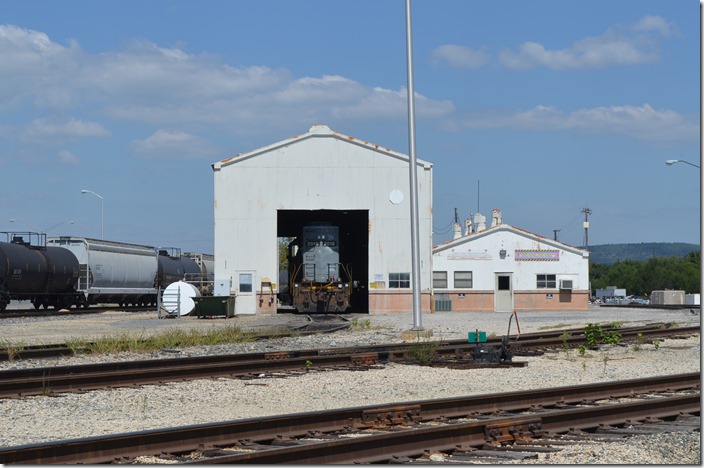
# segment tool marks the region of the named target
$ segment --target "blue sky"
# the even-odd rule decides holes
[[[213,253],[213,162],[301,134],[316,124],[408,154],[405,6],[404,0],[308,1],[275,0],[243,1],[47,1],[2,2],[0,42],[0,230],[38,230],[53,235],[101,236],[101,199],[79,191],[88,188],[103,197],[105,239]],[[412,0],[417,157],[434,163],[434,244],[448,240],[455,207],[462,221],[478,210],[490,218],[492,208],[502,208],[504,222],[550,238],[559,229],[559,240],[579,247],[584,241],[582,208],[591,208],[589,244],[648,242],[700,242],[700,172],[689,164],[664,165],[666,159],[683,159],[699,165],[700,50],[699,3],[692,0],[524,1]]]

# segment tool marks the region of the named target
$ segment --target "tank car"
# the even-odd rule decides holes
[[[75,255],[64,249],[46,245],[45,234],[29,233],[13,233],[5,232],[8,242],[0,242],[0,310],[4,310],[12,300],[30,300],[36,309],[40,307],[69,308],[77,300],[76,286],[79,275],[79,264]],[[34,238],[36,244],[31,244]]]
[[[340,263],[340,257],[339,228],[329,223],[317,222],[303,227],[301,236],[290,244],[289,265],[289,294],[293,305],[298,312],[307,313],[315,312],[319,313],[344,312],[349,306],[350,296],[352,292],[349,267]]]
[[[187,273],[185,278],[187,282],[197,287],[201,295],[208,296],[213,295],[214,281],[214,256],[210,254],[187,252],[183,256],[193,260],[198,267],[198,273]]]
[[[157,301],[158,252],[155,247],[80,237],[63,236],[47,240],[48,245],[64,248],[72,253],[79,261],[79,276],[77,284],[78,297],[77,305],[87,307],[88,305],[102,303],[125,305],[155,305]]]

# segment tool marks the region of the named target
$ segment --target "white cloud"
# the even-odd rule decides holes
[[[641,106],[617,106],[586,108],[568,112],[549,106],[537,106],[531,109],[500,113],[478,113],[466,117],[458,121],[455,128],[476,129],[498,128],[516,130],[557,131],[575,130],[588,133],[611,134],[622,135],[641,140],[660,141],[695,139],[699,138],[699,125],[697,116],[688,117],[667,109],[656,109],[646,103]]]
[[[639,32],[646,32],[655,31],[664,36],[668,36],[672,34],[677,30],[673,23],[667,21],[661,17],[657,16],[646,16],[632,25],[632,30]]]
[[[12,25],[0,25],[0,63],[2,63],[2,81],[0,85],[0,111],[18,105],[23,99],[30,98],[43,107],[63,107],[73,101],[70,91],[75,87],[71,83],[75,76],[76,65],[81,61],[80,47],[72,40],[67,48],[51,41],[46,34]]]
[[[159,129],[149,137],[143,140],[134,141],[132,144],[133,149],[141,156],[149,158],[190,159],[194,159],[206,157],[210,157],[218,153],[206,140],[183,131],[178,131]]]
[[[72,152],[65,150],[63,150],[58,153],[59,159],[59,160],[62,164],[69,165],[75,165],[79,163],[79,158],[75,156]]]
[[[247,135],[263,127],[308,127],[311,121],[326,122],[336,115],[355,115],[372,119],[388,115],[385,108],[392,90],[379,90],[342,76],[294,77],[288,70],[259,66],[233,67],[212,56],[190,54],[178,48],[163,48],[146,41],[135,41],[124,51],[95,54],[84,53],[75,42],[66,47],[51,41],[46,34],[13,26],[0,26],[0,60],[3,65],[3,79],[0,83],[0,111],[17,105],[22,99],[30,99],[37,109],[61,110],[63,114],[88,107],[107,116],[129,122],[166,128],[171,127],[200,129],[206,127],[227,131],[234,135]],[[448,106],[446,102],[423,98],[417,104],[418,116],[431,115]],[[35,128],[35,132],[50,133],[49,128]]]
[[[673,24],[658,16],[646,16],[629,25],[613,27],[601,35],[577,40],[569,47],[560,49],[551,49],[540,43],[528,40],[515,49],[504,49],[494,58],[486,51],[486,47],[478,48],[453,44],[442,45],[433,50],[432,57],[436,63],[445,63],[452,67],[462,69],[473,69],[482,67],[496,60],[500,64],[508,68],[518,70],[542,67],[558,70],[588,69],[641,64],[657,61],[659,57],[657,42],[675,33],[677,28]]]
[[[433,60],[437,63],[446,63],[452,67],[464,69],[473,69],[480,68],[489,63],[490,57],[486,52],[469,47],[453,44],[448,44],[437,47],[432,53]]]
[[[99,124],[94,122],[87,122],[75,119],[45,118],[32,121],[27,127],[24,132],[23,138],[26,140],[40,138],[82,137],[107,137],[111,133]]]
[[[544,67],[557,70],[588,69],[632,65],[655,62],[659,57],[657,42],[660,38],[672,34],[675,27],[662,18],[655,16],[646,16],[635,23],[624,27],[617,26],[599,36],[584,38],[576,41],[568,48],[551,50],[542,44],[530,41],[525,42],[516,50],[505,49],[499,53],[498,59],[501,64],[512,69],[528,69],[536,67]]]

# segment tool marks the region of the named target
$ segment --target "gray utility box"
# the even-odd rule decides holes
[[[195,303],[195,314],[198,318],[218,316],[229,318],[235,315],[235,296],[199,296],[192,299]]]

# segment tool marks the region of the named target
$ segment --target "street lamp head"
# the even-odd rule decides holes
[[[672,166],[675,163],[679,162],[679,160],[666,160],[665,162],[668,166]]]
[[[84,194],[88,193],[89,191],[85,189],[81,189],[81,193]]]

